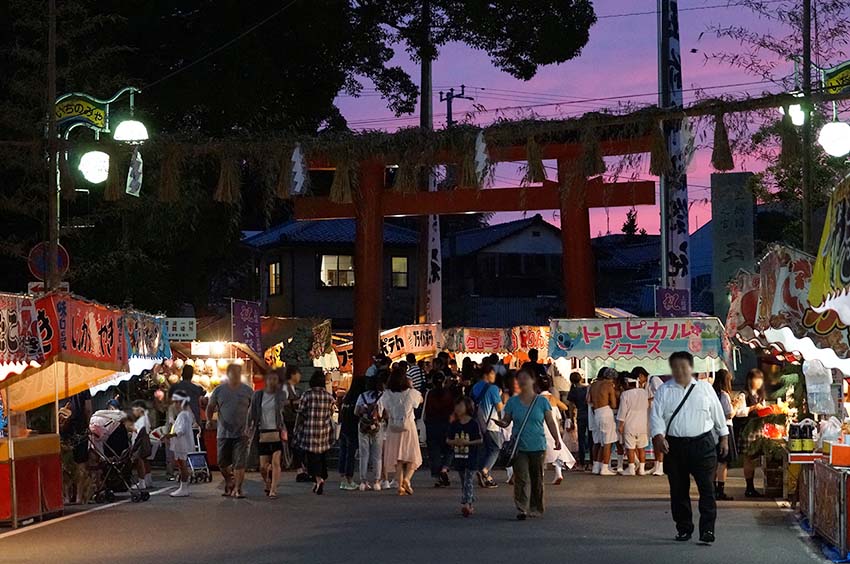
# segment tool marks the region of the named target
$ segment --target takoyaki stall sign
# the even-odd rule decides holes
[[[666,358],[676,351],[688,351],[698,358],[721,358],[723,354],[722,342],[724,330],[719,319],[711,317],[697,318],[635,318],[613,319],[556,319],[550,321],[549,355],[554,358],[567,357],[590,358],[618,358],[653,359]]]

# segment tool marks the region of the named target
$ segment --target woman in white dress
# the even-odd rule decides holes
[[[413,490],[410,482],[415,471],[422,463],[422,458],[418,434],[415,422],[414,411],[423,401],[421,393],[412,387],[403,370],[394,368],[389,379],[388,388],[380,398],[379,405],[389,418],[383,454],[383,463],[386,468],[395,467],[399,495],[413,495]]]
[[[554,485],[560,485],[563,480],[563,468],[572,468],[575,464],[575,459],[564,444],[560,434],[563,428],[563,423],[562,412],[568,407],[550,392],[551,384],[549,377],[540,377],[538,381],[541,396],[547,399],[552,407],[552,413],[559,431],[559,435],[558,439],[561,443],[561,449],[555,450],[555,439],[548,433],[546,433],[547,448],[546,452],[545,463],[553,465],[555,472],[555,480],[551,483]]]

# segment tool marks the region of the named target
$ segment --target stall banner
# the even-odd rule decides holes
[[[843,322],[850,323],[850,297],[847,292],[850,287],[850,226],[850,176],[836,187],[830,199],[818,252],[812,274],[808,295],[808,301],[819,312],[829,308],[837,311]]]
[[[260,311],[262,306],[259,302],[231,299],[231,328],[232,332],[231,341],[236,342],[243,343],[252,349],[255,353],[262,353]]]
[[[813,272],[812,257],[800,251],[786,247],[774,245],[760,262],[760,292],[756,326],[760,329],[789,327],[796,335],[804,332],[802,322],[809,305],[808,294]]]
[[[609,357],[643,359],[667,358],[674,352],[685,350],[700,358],[720,358],[723,353],[723,330],[720,321],[715,318],[629,318],[625,319],[570,319],[552,320],[550,327],[549,356],[553,358],[571,357],[588,358],[605,358]]]
[[[690,290],[686,289],[662,288],[656,288],[655,298],[656,306],[656,314],[660,317],[679,317],[686,316],[690,313],[689,309],[690,305]]]
[[[474,353],[490,353],[507,352],[511,344],[511,331],[508,329],[476,329],[466,328],[463,332],[463,350],[459,352]]]
[[[533,348],[544,352],[548,350],[549,340],[550,328],[546,326],[518,326],[510,329],[511,341],[509,349],[511,352],[522,351],[527,351]]]
[[[850,90],[850,61],[846,61],[823,71],[823,81],[825,90],[830,94],[838,94]]]
[[[158,318],[139,313],[123,314],[121,321],[127,358],[134,357],[161,359],[172,358],[168,329],[168,320],[164,318]]]
[[[404,357],[407,353],[420,354],[436,353],[439,337],[437,324],[421,324],[403,326],[382,332],[380,338],[381,352],[393,360]]]
[[[353,373],[353,342],[348,342],[343,344],[333,346],[335,352],[337,356],[339,367],[339,371],[343,373]]]
[[[122,350],[119,313],[102,305],[85,302],[71,298],[60,298],[55,301],[59,322],[59,334],[63,357],[90,363],[102,363],[112,365],[122,365],[126,359],[126,355],[121,354]]]
[[[166,320],[169,341],[194,341],[197,337],[197,320],[193,317],[168,317]]]
[[[310,358],[315,360],[323,356],[332,350],[331,344],[332,332],[331,320],[326,320],[312,327],[313,341],[310,350]]]
[[[264,360],[267,366],[273,369],[282,368],[284,364],[281,358],[281,353],[283,349],[283,343],[278,343],[278,344],[268,348],[264,354]]]
[[[32,361],[40,363],[44,361],[44,351],[38,329],[37,309],[35,301],[31,297],[6,294],[0,294],[0,363],[28,363]]]

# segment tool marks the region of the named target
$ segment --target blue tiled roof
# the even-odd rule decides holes
[[[641,269],[654,264],[660,264],[660,237],[656,235],[646,235],[637,237],[620,234],[612,234],[592,239],[592,245],[596,258],[597,266],[601,269]]]
[[[539,214],[531,217],[504,223],[467,230],[459,232],[443,240],[444,257],[469,255],[477,252],[519,232],[533,225],[545,222]]]
[[[242,240],[244,244],[257,248],[262,248],[280,244],[353,244],[355,240],[355,219],[328,220],[289,221]],[[418,245],[419,237],[417,232],[401,227],[384,223],[384,243],[391,245]]]

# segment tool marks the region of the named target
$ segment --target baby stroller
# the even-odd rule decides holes
[[[196,452],[188,453],[187,460],[190,476],[190,483],[212,482],[212,474],[208,464],[205,451],[201,450],[200,445],[200,433],[203,432],[199,430],[195,435],[195,444]]]
[[[94,500],[99,503],[115,501],[115,492],[128,492],[133,503],[150,500],[150,494],[145,491],[139,491],[131,486],[132,470],[132,451],[130,447],[129,435],[124,425],[125,414],[121,411],[99,410],[92,415],[89,426],[90,453],[96,464],[94,486]]]

